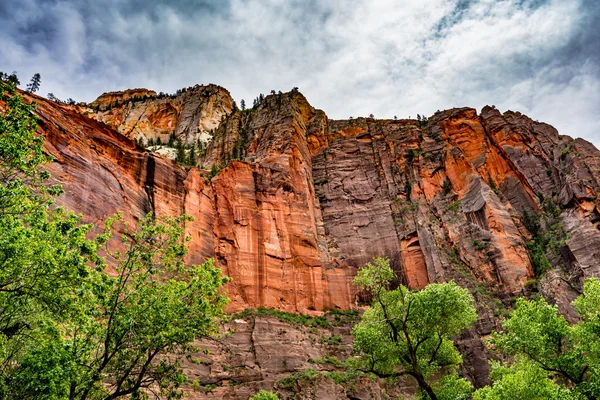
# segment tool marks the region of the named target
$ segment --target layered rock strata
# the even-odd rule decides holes
[[[58,203],[83,214],[88,222],[97,223],[118,211],[124,211],[125,221],[133,224],[150,210],[158,215],[190,214],[195,219],[185,227],[191,236],[189,261],[198,263],[211,256],[232,280],[228,285],[231,312],[261,305],[298,313],[355,307],[363,296],[350,284],[358,268],[376,256],[388,256],[401,281],[412,288],[423,288],[427,283],[454,280],[473,292],[480,316],[475,327],[460,338],[459,345],[465,357],[464,374],[477,384],[486,383],[487,359],[479,338],[490,333],[515,296],[537,289],[572,320],[577,316],[569,304],[581,290],[584,277],[600,275],[600,152],[588,142],[559,135],[556,129],[515,112],[502,113],[488,106],[479,113],[469,107],[438,112],[427,121],[358,119],[330,121],[324,112],[313,108],[298,91],[268,97],[252,110],[238,111],[226,90],[215,86],[198,86],[172,98],[141,90],[103,95],[89,108],[68,107],[34,96],[47,151],[56,158],[49,168],[52,176],[66,188]],[[172,134],[190,143],[206,132],[206,146],[196,163],[212,169],[185,167],[140,146],[131,139],[139,137],[168,139]],[[543,234],[547,246],[534,254],[531,242]],[[543,256],[552,269],[539,272],[539,259]],[[260,383],[270,374],[264,371],[255,378]],[[290,367],[289,371],[305,368],[304,364]]]

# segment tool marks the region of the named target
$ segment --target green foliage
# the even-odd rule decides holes
[[[274,393],[269,391],[261,390],[260,391],[249,399],[250,400],[277,400],[280,398]]]
[[[490,246],[487,244],[476,239],[474,240],[473,241],[473,245],[476,251],[481,251],[486,249]]]
[[[14,88],[15,88],[20,85],[20,82],[17,75],[16,71],[14,71],[9,75],[8,73],[0,72],[0,80],[4,81]]]
[[[422,150],[421,149],[417,149],[409,148],[406,155],[407,161],[410,165],[411,164],[415,161],[414,160],[418,159],[421,154],[422,154]]]
[[[114,398],[139,394],[151,386],[167,398],[179,396],[178,388],[185,380],[179,360],[185,353],[194,349],[191,344],[195,339],[217,333],[217,318],[221,317],[226,298],[219,291],[225,280],[210,259],[202,266],[184,266],[182,259],[186,252],[185,243],[182,239],[183,223],[187,217],[157,221],[150,215],[141,222],[138,230],[127,232],[123,239],[124,251],[112,251],[105,247],[104,252],[117,263],[117,276],[109,276],[100,269],[89,271],[88,278],[77,292],[77,314],[72,313],[69,319],[53,326],[54,335],[46,334],[46,339],[24,356],[18,369],[10,381],[8,392],[12,398],[35,398],[49,395],[52,389],[63,397],[78,399]],[[98,236],[97,243],[107,243],[114,219],[108,219],[105,233]],[[48,363],[45,359],[57,361]]]
[[[215,176],[217,175],[221,168],[220,165],[216,164],[213,164],[211,167],[210,173],[209,175],[209,179],[211,179]]]
[[[37,391],[47,390],[48,396],[59,389],[38,373],[25,374],[37,365],[46,365],[50,371],[63,367],[61,361],[62,353],[49,351],[47,342],[58,337],[60,323],[68,321],[82,311],[77,300],[85,295],[89,288],[86,283],[89,273],[86,263],[94,260],[95,244],[85,239],[91,226],[79,224],[80,218],[60,208],[51,209],[54,195],[61,193],[61,187],[46,185],[49,174],[41,167],[51,159],[43,151],[43,139],[35,134],[36,119],[33,113],[36,104],[26,104],[11,83],[0,82],[0,100],[4,102],[4,112],[0,114],[0,210],[0,301],[0,387],[5,396],[10,397],[12,385],[31,385]]]
[[[241,160],[243,155],[244,147],[244,142],[243,138],[239,138],[234,144],[231,154],[231,160]]]
[[[26,105],[11,85],[0,81],[0,98],[4,103],[0,123],[0,263],[0,399],[101,399],[128,396],[140,398],[148,387],[165,398],[174,398],[181,394],[177,388],[185,381],[179,361],[182,354],[192,349],[191,343],[197,338],[214,334],[226,300],[219,290],[225,280],[210,260],[202,266],[187,266],[181,261],[186,252],[183,225],[190,217],[159,220],[150,215],[141,221],[138,230],[128,230],[122,238],[121,252],[106,248],[115,218],[106,221],[104,232],[89,240],[90,225],[80,225],[80,217],[59,208],[51,208],[53,198],[61,188],[46,185],[49,174],[41,168],[49,159],[43,151],[43,140],[35,134],[34,105]],[[100,247],[115,268],[113,276],[105,273],[105,259],[98,256]]]
[[[448,374],[450,375],[445,375],[438,381],[433,383],[432,386],[433,390],[436,395],[438,400],[467,400],[471,399],[473,389],[471,384],[465,379],[461,378],[454,374]],[[428,396],[421,392],[418,396],[419,399],[427,400]]]
[[[410,375],[416,380],[423,393],[433,399],[439,399],[430,381],[445,375],[449,375],[448,382],[455,378],[456,368],[461,364],[462,360],[451,339],[469,327],[477,319],[472,297],[468,291],[451,282],[440,284],[431,284],[421,291],[412,291],[402,286],[390,291],[389,286],[394,276],[387,259],[378,258],[358,271],[354,284],[370,292],[373,298],[372,306],[364,313],[360,323],[354,328],[355,348],[360,357],[355,364],[358,369],[384,377]],[[436,385],[444,385],[440,379]],[[456,387],[462,385],[453,381]]]
[[[461,206],[460,200],[457,200],[453,202],[448,206],[448,211],[454,212],[455,213],[459,211],[460,209],[460,204]]]
[[[363,379],[363,377],[368,376],[364,372],[350,369],[343,371],[326,371],[321,374],[336,383],[346,388],[350,388]]]
[[[532,400],[544,400],[548,399],[565,400],[582,398],[557,384],[547,377],[547,373],[537,365],[525,359],[519,359],[511,366],[506,365],[498,362],[492,362],[491,375],[492,385],[476,391],[473,396],[474,400],[500,400],[509,399]]]
[[[404,183],[404,192],[408,200],[410,201],[412,190],[412,182],[410,179],[406,179]]]
[[[36,73],[32,78],[26,89],[30,92],[33,93],[39,90],[40,85],[41,81],[41,77],[39,73]]]
[[[328,182],[329,181],[329,177],[328,176],[324,176],[326,177],[315,180],[315,185],[322,185]]]
[[[571,326],[558,311],[556,306],[550,305],[541,297],[534,300],[518,299],[510,318],[503,323],[504,332],[494,334],[490,342],[500,351],[507,355],[516,356],[517,360],[513,366],[498,370],[506,372],[497,379],[499,383],[511,379],[518,380],[513,376],[527,375],[528,379],[542,381],[539,376],[561,385],[566,384],[561,390],[571,389],[572,393],[594,399],[600,397],[600,319],[600,282],[595,279],[588,279],[585,284],[583,294],[577,298],[574,304],[581,317],[581,321]],[[513,390],[525,390],[518,385]],[[552,386],[544,382],[544,387]]]
[[[341,337],[337,335],[334,334],[329,337],[322,337],[321,339],[321,343],[332,345],[340,344],[342,341]]]
[[[181,164],[185,164],[188,159],[186,156],[185,147],[181,140],[177,139],[175,147],[176,149],[176,156],[175,161]]]
[[[312,381],[320,375],[319,372],[313,369],[308,369],[297,372],[295,372],[286,377],[279,380],[276,384],[276,388],[285,390],[294,391],[294,389],[298,383],[303,383]]]
[[[499,190],[495,182],[489,173],[488,174],[488,184],[494,193],[498,195],[499,194]]]
[[[194,166],[196,165],[196,157],[195,146],[192,145],[189,152],[187,163],[187,165]]]
[[[538,216],[523,209],[522,220],[524,225],[532,235],[532,240],[527,243],[528,252],[536,275],[538,278],[553,267],[548,258],[548,254],[560,255],[560,248],[568,237],[560,221],[561,210],[550,200],[546,199],[540,195],[539,197],[542,204],[542,215]]]
[[[326,355],[326,356],[316,359],[309,359],[309,363],[310,362],[317,364],[330,364],[337,367],[343,367],[344,363],[338,359],[337,358]]]

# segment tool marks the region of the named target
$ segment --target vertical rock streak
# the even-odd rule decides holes
[[[471,108],[454,109],[435,114],[429,121],[356,119],[344,121],[329,120],[322,111],[314,109],[299,92],[267,96],[259,106],[243,112],[234,108],[227,90],[214,86],[192,88],[176,97],[160,98],[150,91],[105,94],[87,109],[54,104],[35,96],[48,151],[57,159],[48,169],[67,191],[59,202],[82,213],[94,223],[117,211],[125,211],[127,222],[134,222],[151,209],[159,215],[191,214],[196,219],[186,228],[191,237],[189,261],[198,262],[213,256],[232,279],[228,289],[232,298],[232,310],[263,305],[290,311],[302,311],[352,307],[361,295],[350,284],[357,268],[376,256],[389,256],[405,284],[417,289],[431,282],[455,279],[465,286],[490,288],[501,299],[520,294],[533,271],[526,244],[535,232],[528,232],[522,222],[522,212],[541,213],[549,199],[561,209],[558,218],[566,234],[558,254],[548,256],[556,268],[545,283],[545,289],[554,294],[565,310],[584,276],[600,276],[600,215],[598,192],[600,177],[600,152],[589,143],[559,135],[553,128],[513,112],[502,114],[488,106],[479,115]],[[147,151],[94,118],[124,133],[133,130],[150,138],[174,135],[190,142],[208,131],[212,138],[198,164],[224,166],[212,180],[206,171],[182,166]],[[144,105],[134,106],[133,97]]]

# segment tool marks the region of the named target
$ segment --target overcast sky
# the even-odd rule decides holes
[[[333,118],[373,115],[382,118],[430,115],[438,109],[493,104],[502,110],[516,110],[557,127],[562,134],[585,138],[600,146],[600,0],[206,0],[153,1],[149,0],[76,0],[70,1],[0,0],[0,71],[17,71],[24,85],[36,71],[42,74],[41,95],[52,91],[58,98],[91,101],[103,92],[138,87],[171,92],[181,87],[211,83],[227,87],[238,102],[243,98],[249,103],[261,92],[268,93],[271,89],[286,91],[297,85],[310,102]]]

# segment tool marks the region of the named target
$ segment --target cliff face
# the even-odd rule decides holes
[[[189,228],[192,238],[190,259],[197,261],[214,256],[227,274],[234,278],[230,290],[236,308],[264,305],[295,311],[351,307],[357,296],[350,283],[356,269],[375,256],[388,256],[407,285],[418,288],[431,282],[455,279],[460,274],[499,293],[502,299],[521,294],[525,282],[535,276],[526,245],[537,232],[529,232],[523,222],[523,213],[541,216],[543,231],[550,203],[555,211],[552,220],[561,225],[556,247],[545,254],[554,268],[543,283],[548,291],[578,290],[583,277],[600,275],[600,244],[598,192],[600,185],[600,152],[584,140],[560,136],[553,127],[512,112],[503,113],[486,106],[480,115],[470,108],[448,110],[435,115],[427,121],[358,119],[343,121],[330,121],[322,111],[314,109],[299,92],[268,96],[258,107],[245,111],[235,110],[227,90],[211,85],[194,87],[175,97],[157,98],[154,92],[139,89],[102,95],[92,106],[100,111],[82,110],[83,114],[36,97],[48,150],[57,160],[50,168],[54,177],[65,185],[66,193],[59,201],[95,222],[120,209],[133,221],[149,211],[170,215],[186,212],[196,218]],[[151,125],[142,125],[146,135],[185,135],[201,126],[212,129],[212,138],[197,165],[219,165],[223,169],[211,179],[206,171],[184,167],[147,150],[94,119],[105,121],[122,131],[128,129],[133,108],[142,108]],[[179,112],[159,116],[149,110],[177,105]]]
[[[135,89],[122,92],[111,92],[102,94],[84,110],[87,115],[110,126],[122,134],[132,139],[138,139],[145,143],[151,140],[155,141],[159,139],[164,143],[168,142],[171,134],[185,143],[193,143],[198,139],[205,142],[211,139],[213,130],[217,128],[224,117],[231,113],[234,103],[227,89],[214,85],[201,86],[197,85],[181,91],[174,95],[157,94],[146,89]]]
[[[480,316],[475,327],[458,340],[465,357],[464,374],[480,385],[487,377],[487,359],[479,338],[495,329],[499,316],[515,296],[537,289],[570,318],[576,317],[570,305],[587,276],[600,276],[600,151],[586,141],[562,136],[552,127],[519,114],[486,107],[479,114],[472,108],[453,109],[435,114],[427,121],[358,119],[335,121],[313,108],[299,92],[269,96],[252,110],[238,111],[226,90],[212,85],[194,87],[175,97],[161,97],[144,90],[106,94],[86,109],[76,110],[36,97],[47,149],[56,159],[49,171],[67,189],[58,202],[83,214],[93,223],[122,210],[127,222],[134,222],[150,210],[160,215],[190,214],[196,219],[186,227],[191,236],[189,260],[198,263],[211,256],[232,280],[228,286],[232,311],[261,305],[296,312],[354,307],[361,296],[350,284],[357,268],[376,256],[387,256],[403,282],[413,288],[452,279],[473,291]],[[206,170],[181,166],[136,144],[131,137],[159,138],[165,141],[172,134],[192,144],[203,133],[206,144],[196,164],[221,169],[214,177]],[[533,286],[536,270],[552,268]],[[222,379],[242,380],[242,374],[230,371]],[[306,361],[313,354],[305,348],[295,354]],[[272,373],[257,367],[256,382]],[[231,340],[245,340],[246,330],[238,331]],[[199,375],[209,385],[214,371]],[[281,368],[278,374],[302,368],[298,366]],[[531,244],[541,238],[541,249]]]

